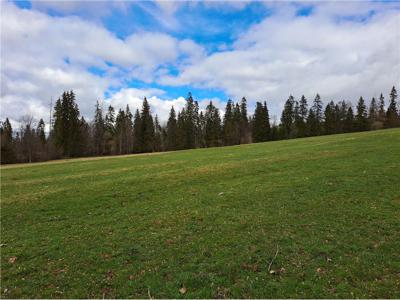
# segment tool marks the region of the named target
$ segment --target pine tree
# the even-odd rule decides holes
[[[210,102],[206,109],[205,116],[205,142],[207,147],[215,147],[220,145],[221,133],[221,119],[219,113],[219,111],[213,104],[211,100]]]
[[[11,124],[8,118],[6,118],[6,120],[0,124],[0,131],[1,153],[0,157],[1,161],[1,164],[9,163],[13,163],[16,162],[16,156],[14,144],[13,139],[13,132]]]
[[[317,119],[315,115],[314,110],[313,108],[310,108],[308,113],[306,125],[307,129],[307,136],[314,136],[318,135],[318,124]]]
[[[382,93],[380,94],[379,103],[378,115],[378,119],[383,125],[386,121],[386,117],[385,106],[384,97]]]
[[[368,118],[369,126],[371,129],[378,129],[377,120],[378,122],[378,106],[375,97],[373,97],[370,103],[368,114]]]
[[[196,146],[197,133],[198,115],[198,106],[193,99],[192,94],[189,92],[186,102],[185,109],[181,112],[184,122],[183,131],[184,129],[184,141],[183,148],[188,149],[195,148]]]
[[[350,106],[347,111],[346,116],[344,123],[344,131],[347,132],[352,132],[354,129],[354,116],[352,107]]]
[[[177,120],[176,143],[176,149],[182,150],[180,149],[185,149],[186,143],[186,129],[185,124],[186,126],[185,119],[185,109],[182,109],[182,111],[178,113]]]
[[[61,98],[57,100],[54,110],[54,126],[53,133],[56,145],[64,156],[79,156],[80,132],[80,127],[79,110],[77,105],[75,101],[75,95],[72,90],[69,92],[64,92]]]
[[[125,111],[125,127],[126,129],[125,133],[126,153],[132,153],[133,151],[133,146],[134,142],[133,139],[134,135],[133,130],[133,119],[132,121],[133,116],[130,110],[129,105],[127,105]]]
[[[328,103],[325,109],[324,115],[325,119],[324,126],[324,133],[327,134],[333,134],[335,129],[334,118],[335,120],[334,113],[334,104],[332,100],[330,103]]]
[[[357,106],[357,113],[355,119],[356,125],[356,129],[359,131],[363,131],[368,130],[368,126],[367,109],[363,97],[360,97]]]
[[[77,156],[85,156],[89,154],[90,133],[90,127],[89,125],[84,118],[83,116],[79,121],[79,139],[78,137],[79,144],[75,147],[77,147]]]
[[[177,123],[176,114],[173,106],[172,105],[170,112],[167,124],[167,128],[166,130],[167,134],[167,138],[166,145],[168,150],[175,150],[178,148],[177,145]]]
[[[126,129],[125,126],[125,112],[121,109],[120,108],[116,117],[115,128],[116,139],[116,143],[118,154],[124,154],[124,148],[125,150],[124,143],[124,138]]]
[[[235,120],[234,104],[232,100],[230,98],[227,102],[224,116],[223,121],[223,135],[224,145],[232,145],[236,144],[237,140],[237,134]]]
[[[281,124],[285,139],[286,138],[290,138],[292,137],[292,133],[294,126],[295,114],[294,109],[295,103],[294,99],[292,95],[290,95],[284,106],[281,117]]]
[[[314,130],[313,128],[314,134],[312,135],[318,135],[322,134],[322,126],[323,122],[322,111],[322,102],[319,94],[317,94],[314,100],[312,108],[315,119]]]
[[[254,116],[252,122],[252,138],[253,142],[257,143],[258,142],[263,142],[268,140],[270,135],[270,131],[269,116],[268,110],[266,102],[265,101],[263,105],[261,102],[257,102],[256,105]]]
[[[95,107],[95,113],[93,123],[93,146],[94,154],[97,155],[103,155],[104,151],[104,144],[105,126],[105,122],[104,122],[102,109],[100,106],[99,101],[97,101]]]
[[[105,124],[104,122],[105,128],[105,133],[104,137],[105,143],[105,154],[111,154],[115,153],[116,149],[115,148],[115,112],[114,108],[110,105],[109,105],[107,113],[105,117]]]
[[[386,114],[386,127],[389,128],[398,126],[400,124],[400,120],[399,115],[397,108],[397,101],[396,103],[397,97],[397,92],[394,86],[393,87],[390,94],[390,100],[388,108]]]
[[[146,98],[144,98],[142,107],[141,116],[141,135],[142,135],[141,139],[143,142],[142,152],[153,152],[154,150],[155,144],[155,132],[154,123],[150,110],[150,106]]]
[[[306,136],[306,123],[307,119],[308,107],[307,100],[303,94],[302,96],[299,105],[298,111],[298,115],[296,123],[297,133],[298,133],[297,136],[302,137]]]
[[[241,116],[240,121],[240,142],[241,144],[245,144],[250,142],[250,133],[248,116],[247,107],[247,101],[245,97],[243,97],[240,104],[240,112]]]
[[[133,130],[134,142],[133,152],[138,153],[142,152],[144,141],[143,142],[141,117],[139,110],[137,109],[135,113],[134,120]]]
[[[158,120],[158,116],[156,114],[154,121],[154,151],[158,152],[163,151],[162,130]]]
[[[41,145],[42,146],[44,147],[46,142],[45,129],[45,124],[42,118],[41,118],[38,123],[36,131],[36,133]]]

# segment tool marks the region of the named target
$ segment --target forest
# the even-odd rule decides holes
[[[318,93],[311,103],[303,96],[297,101],[291,94],[285,103],[279,122],[270,120],[267,102],[257,102],[252,116],[248,114],[246,97],[237,102],[228,99],[223,117],[211,101],[203,112],[189,92],[184,109],[177,112],[172,106],[167,123],[161,125],[157,115],[153,117],[148,100],[144,98],[141,110],[131,111],[128,104],[125,110],[120,109],[117,113],[111,105],[105,112],[97,101],[92,121],[88,122],[81,116],[74,92],[67,91],[56,101],[50,122],[50,131],[46,133],[44,119],[37,121],[33,116],[23,116],[20,121],[20,128],[13,129],[8,118],[0,123],[1,142],[1,164],[38,162],[62,158],[96,156],[154,152],[235,145],[305,137],[391,128],[400,126],[400,113],[398,108],[396,87],[392,86],[387,105],[382,93],[378,99],[372,98],[368,107],[364,98],[360,97],[354,110],[350,102],[342,101],[337,102],[331,101],[324,106]]]

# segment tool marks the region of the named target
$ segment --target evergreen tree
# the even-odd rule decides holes
[[[116,146],[118,150],[118,154],[124,154],[126,150],[126,143],[124,139],[126,135],[126,130],[125,125],[126,127],[125,116],[125,112],[121,109],[119,109],[116,119],[115,126]]]
[[[193,99],[192,94],[189,92],[186,102],[185,109],[181,112],[184,122],[183,131],[184,129],[184,141],[183,148],[188,149],[195,148],[196,146],[197,131],[198,117],[198,106]]]
[[[96,103],[95,109],[95,113],[93,123],[93,146],[94,154],[97,155],[103,155],[104,149],[104,144],[105,126],[105,122],[103,118],[103,114],[102,109],[100,105],[98,100]]]
[[[41,118],[38,123],[36,131],[37,136],[42,147],[43,145],[43,148],[46,142],[45,129],[45,124],[42,118]]]
[[[61,99],[57,100],[54,110],[54,127],[53,132],[54,138],[56,145],[64,156],[75,156],[79,155],[80,133],[80,127],[79,110],[77,105],[75,101],[75,95],[72,90],[69,92],[64,92]]]
[[[134,140],[134,146],[133,148],[134,152],[138,153],[142,152],[144,142],[143,139],[141,121],[141,116],[139,110],[137,109],[135,113],[134,120],[133,132]]]
[[[363,131],[368,130],[368,126],[367,109],[363,97],[360,97],[357,106],[357,113],[355,119],[356,125],[356,129],[359,131]]]
[[[173,106],[172,105],[170,112],[167,124],[167,130],[166,128],[167,136],[167,140],[166,145],[168,150],[175,150],[178,148],[177,145],[177,123],[176,114]]]
[[[224,116],[223,121],[223,136],[224,144],[227,145],[232,145],[236,144],[237,140],[237,135],[235,117],[234,106],[233,102],[230,98],[227,102]]]
[[[186,126],[185,119],[185,109],[182,109],[182,111],[178,113],[177,119],[177,123],[176,140],[177,141],[176,145],[176,149],[185,149],[186,143],[186,129],[185,124]]]
[[[257,143],[258,142],[263,142],[268,140],[270,135],[270,131],[269,116],[268,110],[266,102],[265,101],[263,105],[261,102],[257,102],[256,105],[254,116],[252,122],[252,138],[253,142]]]
[[[163,151],[162,130],[158,120],[158,116],[156,114],[154,121],[154,151],[158,152]]]
[[[335,105],[333,101],[332,101],[326,106],[324,114],[325,120],[324,124],[325,134],[330,134],[337,133],[338,124],[339,120],[338,116],[339,112],[339,107]]]
[[[198,146],[203,148],[206,147],[206,139],[205,141],[206,135],[206,121],[205,114],[201,111],[199,115],[198,134],[199,135],[198,142]]]
[[[308,107],[307,100],[303,94],[302,96],[299,105],[296,124],[297,132],[299,137],[303,137],[307,135],[306,124],[307,119]]]
[[[141,140],[143,141],[142,150],[144,152],[150,152],[154,151],[155,143],[155,132],[154,123],[150,110],[150,106],[146,98],[144,98],[142,107],[141,116]]]
[[[382,93],[380,94],[379,103],[378,115],[378,119],[383,125],[386,121],[386,117],[385,106],[384,97]]]
[[[104,137],[105,143],[105,154],[110,154],[115,153],[116,149],[115,148],[115,112],[114,108],[110,105],[109,105],[107,113],[105,117],[105,123],[104,121],[105,131]]]
[[[352,107],[350,106],[347,111],[345,120],[344,125],[344,131],[347,132],[352,132],[354,129],[354,116]]]
[[[84,118],[83,116],[79,121],[79,135],[77,147],[76,152],[76,156],[85,156],[89,154],[90,133],[90,127],[89,125]]]
[[[130,110],[129,105],[126,106],[125,115],[125,126],[126,130],[125,133],[126,153],[132,153],[133,151],[134,143],[133,139],[134,135],[133,128],[133,116]]]
[[[371,123],[375,122],[378,118],[378,108],[375,97],[373,97],[370,103],[368,117],[370,123]]]
[[[210,102],[206,109],[205,116],[205,142],[207,147],[215,147],[220,145],[221,133],[221,119],[219,113],[219,111],[213,104],[211,100]]]
[[[307,118],[306,126],[307,128],[307,136],[314,136],[318,135],[319,129],[318,122],[313,108],[310,108],[309,111]]]
[[[320,135],[322,132],[322,125],[323,121],[322,112],[322,102],[319,94],[317,94],[314,100],[312,108],[314,116],[315,116],[315,123],[313,126],[313,135]]]
[[[292,137],[292,134],[295,117],[295,113],[294,109],[295,103],[294,99],[292,95],[290,95],[284,106],[281,117],[281,124],[284,135],[285,138],[289,138]]]
[[[240,120],[240,142],[241,144],[245,144],[250,142],[250,133],[248,116],[247,107],[247,101],[245,97],[243,97],[240,104],[240,113],[241,117]]]
[[[390,94],[390,100],[388,108],[386,114],[386,127],[389,128],[398,126],[400,124],[400,120],[399,115],[397,108],[397,101],[396,103],[397,97],[397,92],[394,86],[393,87]]]
[[[378,112],[379,110],[375,97],[373,97],[370,103],[368,114],[368,118],[369,126],[370,129],[379,129],[378,118]]]
[[[1,164],[10,163],[16,162],[16,156],[15,149],[13,141],[13,132],[11,124],[8,118],[6,118],[6,120],[0,124],[0,131],[1,153],[0,158],[1,160]]]

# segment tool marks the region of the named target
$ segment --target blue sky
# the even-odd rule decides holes
[[[354,103],[360,95],[370,98],[382,92],[387,93],[393,85],[399,82],[399,44],[394,41],[399,39],[399,2],[382,1],[362,2],[223,2],[121,1],[101,2],[57,1],[49,2],[11,1],[2,3],[2,48],[2,117],[9,114],[15,122],[24,114],[47,115],[49,97],[57,98],[65,88],[76,90],[81,113],[90,119],[95,101],[100,100],[106,105],[139,107],[143,96],[149,97],[153,112],[165,119],[171,105],[181,108],[189,90],[204,107],[209,100],[214,101],[222,112],[227,98],[238,100],[243,96],[248,97],[250,113],[256,101],[267,101],[271,111],[279,120],[279,112],[284,102],[291,93],[298,99],[303,93],[310,101],[318,91],[326,101],[344,99]]]

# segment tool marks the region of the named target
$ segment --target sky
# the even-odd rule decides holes
[[[100,101],[105,110],[111,103],[116,109],[123,108],[128,104],[132,110],[140,108],[144,96],[148,98],[153,113],[166,122],[171,105],[180,110],[184,105],[186,96],[190,91],[203,109],[211,100],[223,112],[227,99],[238,101],[244,96],[248,101],[249,113],[253,112],[256,101],[267,101],[271,116],[279,120],[281,110],[289,94],[298,99],[304,94],[310,103],[318,92],[324,102],[346,100],[355,104],[361,95],[368,101],[381,93],[388,95],[392,86],[400,84],[400,2],[394,1],[279,2],[203,1],[142,1],[1,1],[1,69],[0,118],[9,117],[14,125],[25,115],[33,115],[36,119],[43,118],[48,123],[51,99],[54,103],[65,90],[74,90],[81,113],[88,121],[93,117],[96,100]]]

